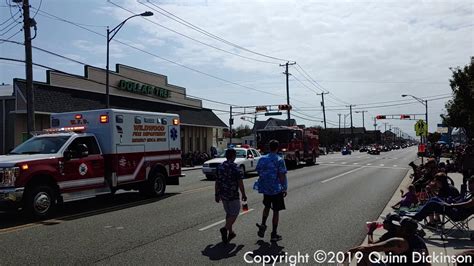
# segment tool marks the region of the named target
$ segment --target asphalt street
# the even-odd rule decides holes
[[[111,197],[106,197],[65,204],[54,219],[40,222],[30,222],[13,213],[0,213],[1,265],[12,264],[112,264],[198,264],[221,264],[244,265],[256,255],[297,254],[310,254],[310,262],[314,265],[313,254],[316,250],[333,251],[344,251],[362,242],[367,229],[365,223],[378,217],[409,170],[408,163],[416,158],[416,146],[406,149],[387,152],[377,155],[355,152],[351,155],[332,154],[319,157],[317,165],[297,168],[288,172],[289,188],[286,203],[287,210],[282,212],[279,230],[284,239],[276,244],[271,244],[269,230],[263,239],[258,238],[255,224],[260,222],[262,209],[262,196],[251,189],[258,175],[250,175],[245,181],[250,211],[240,216],[235,225],[237,236],[229,245],[221,244],[219,230],[225,217],[222,205],[214,202],[214,182],[206,180],[200,170],[187,171],[181,180],[181,186],[168,186],[166,196],[160,199],[144,199],[134,192],[124,192]]]

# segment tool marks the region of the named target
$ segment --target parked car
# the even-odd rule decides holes
[[[237,155],[235,162],[239,167],[244,174],[250,172],[255,171],[258,162],[262,155],[255,149],[251,148],[235,148]],[[202,167],[202,171],[205,175],[207,179],[212,180],[216,179],[217,172],[217,168],[222,162],[226,161],[225,155],[225,151],[219,155],[215,158],[204,162]]]
[[[351,151],[348,147],[345,147],[341,150],[341,154],[344,155],[351,155]]]
[[[371,147],[368,152],[368,154],[379,155],[381,150],[379,149],[381,148],[375,147]]]

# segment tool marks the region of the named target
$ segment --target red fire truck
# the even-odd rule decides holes
[[[274,139],[279,141],[280,145],[279,149],[288,167],[297,167],[302,161],[309,165],[314,165],[316,162],[316,158],[319,157],[319,130],[313,127],[307,128],[303,126],[294,126],[290,127],[286,126],[276,126],[257,131],[257,144],[260,151],[267,154],[269,150],[269,142]]]
[[[143,112],[113,109],[105,109],[68,113],[51,114],[51,127],[20,145],[6,155],[0,157],[0,205],[21,208],[36,217],[45,217],[52,213],[57,203],[83,199],[114,192],[119,189],[131,190],[136,189],[149,196],[159,196],[164,194],[166,185],[178,185],[181,174],[181,153],[179,116],[174,114]]]

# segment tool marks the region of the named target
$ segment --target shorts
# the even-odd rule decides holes
[[[238,216],[240,211],[240,200],[238,199],[234,200],[222,200],[224,208],[225,211],[228,216]]]
[[[265,207],[270,208],[274,211],[286,210],[285,206],[283,193],[278,193],[280,194],[270,195],[264,195],[263,203]]]

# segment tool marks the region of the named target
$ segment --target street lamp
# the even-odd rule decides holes
[[[107,49],[106,53],[107,55],[106,64],[106,108],[110,108],[109,86],[109,50],[110,42],[118,32],[129,19],[139,16],[147,17],[149,16],[153,16],[153,12],[147,11],[140,14],[133,15],[129,17],[123,21],[111,30],[110,31],[108,25],[107,28]]]

